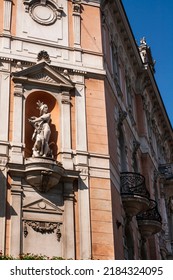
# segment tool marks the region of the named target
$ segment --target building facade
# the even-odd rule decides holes
[[[28,253],[76,259],[166,259],[171,258],[173,237],[171,231],[173,225],[172,188],[172,153],[173,145],[172,128],[163,104],[154,76],[154,60],[144,37],[141,41],[138,49],[122,4],[120,0],[101,1],[97,0],[5,0],[0,2],[0,8],[3,16],[0,21],[0,249],[3,254],[15,256]]]

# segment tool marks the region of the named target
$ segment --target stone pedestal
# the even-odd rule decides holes
[[[30,158],[26,159],[25,164],[25,177],[27,182],[41,192],[45,192],[57,185],[60,179],[64,172],[64,167],[63,169],[62,164],[52,159],[40,157],[35,157],[37,158]]]

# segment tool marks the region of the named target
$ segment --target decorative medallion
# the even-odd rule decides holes
[[[61,18],[61,16],[63,8],[58,6],[53,0],[34,0],[36,1],[30,0],[24,0],[25,10],[27,13],[28,11],[30,15],[33,20],[38,23],[44,25],[50,25],[54,23],[58,18]]]
[[[40,24],[47,25],[53,24],[56,21],[57,17],[56,10],[52,9],[53,8],[49,5],[43,6],[37,3],[37,4],[31,6],[29,13],[33,20]]]

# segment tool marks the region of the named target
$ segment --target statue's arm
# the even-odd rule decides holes
[[[43,114],[42,116],[38,117],[31,117],[29,120],[29,122],[34,123],[42,121],[44,121],[48,122],[50,119],[50,115],[51,117],[50,113],[46,113],[48,114]]]

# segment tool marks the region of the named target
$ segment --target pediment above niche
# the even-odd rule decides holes
[[[23,206],[23,210],[25,211],[36,212],[44,212],[49,213],[62,215],[63,211],[60,208],[46,200],[47,199],[40,199],[38,200],[37,200],[33,202],[27,204]]]
[[[45,61],[42,61],[24,70],[22,70],[18,72],[13,72],[12,75],[12,79],[15,83],[28,84],[43,85],[47,85],[50,87],[57,87],[68,91],[73,88],[74,88],[74,85],[71,80],[66,77],[61,73],[57,71]]]

